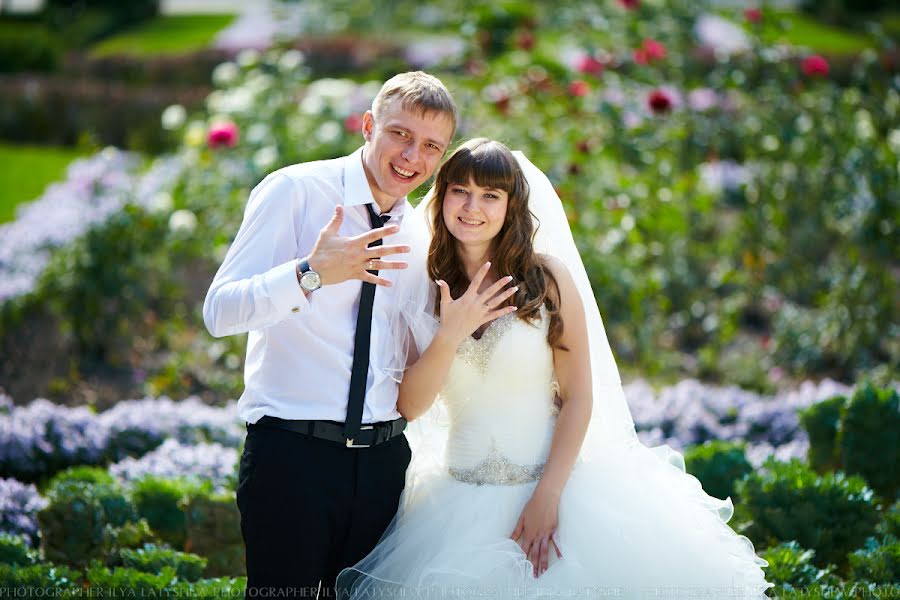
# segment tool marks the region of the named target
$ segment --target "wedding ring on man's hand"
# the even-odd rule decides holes
[[[367,263],[367,270],[375,270],[375,261],[373,260],[369,260]]]

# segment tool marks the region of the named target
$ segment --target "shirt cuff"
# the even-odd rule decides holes
[[[292,312],[307,312],[310,308],[310,304],[299,284],[296,274],[296,258],[271,269],[265,273],[264,278],[266,289],[273,304],[282,315]]]

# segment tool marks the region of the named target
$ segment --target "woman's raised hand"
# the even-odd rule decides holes
[[[490,269],[491,262],[487,262],[479,269],[465,293],[456,299],[452,299],[448,284],[441,279],[436,282],[440,289],[441,299],[441,325],[439,334],[445,336],[458,347],[464,340],[484,324],[488,322],[517,310],[516,306],[499,307],[517,291],[519,287],[505,288],[513,281],[511,276],[503,277],[479,294],[478,290]]]

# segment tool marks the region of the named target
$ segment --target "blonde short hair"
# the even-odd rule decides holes
[[[454,133],[456,129],[458,118],[458,111],[455,103],[449,91],[439,79],[422,71],[414,71],[399,74],[387,80],[373,101],[372,112],[376,120],[389,102],[395,98],[399,99],[404,110],[417,113],[421,115],[430,112],[442,113],[451,119]]]

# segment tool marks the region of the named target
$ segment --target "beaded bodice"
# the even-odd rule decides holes
[[[468,338],[460,347],[449,372],[448,383],[442,393],[450,415],[450,426],[447,455],[450,474],[458,480],[476,484],[510,485],[532,481],[540,477],[550,449],[557,411],[554,404],[552,352],[546,341],[548,322],[546,311],[542,309],[540,321],[534,324],[526,323],[513,314],[502,317],[491,323],[480,339]]]

